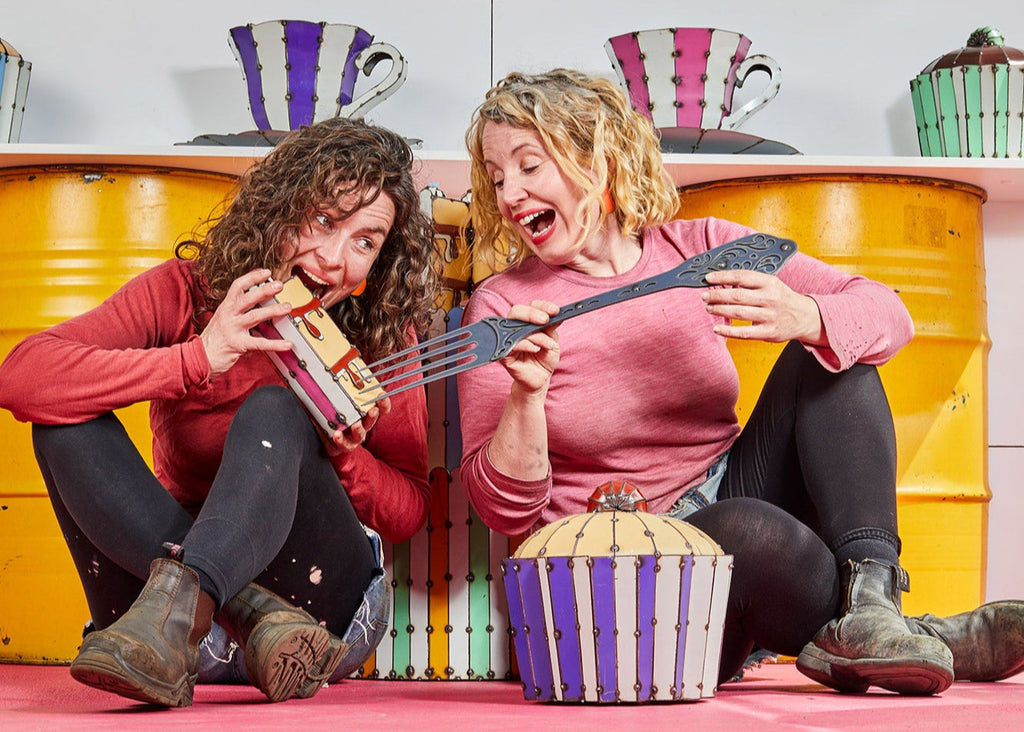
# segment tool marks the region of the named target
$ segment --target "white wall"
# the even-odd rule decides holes
[[[908,83],[929,61],[964,44],[973,28],[987,24],[999,28],[1012,46],[1024,47],[1024,13],[1016,0],[980,0],[969,4],[952,0],[799,0],[708,2],[677,0],[380,0],[340,3],[317,0],[180,0],[172,4],[130,0],[5,0],[0,6],[0,34],[34,64],[21,141],[31,143],[172,144],[206,133],[229,133],[252,129],[241,75],[227,41],[230,26],[281,18],[353,23],[396,46],[409,61],[409,75],[404,87],[367,116],[408,136],[424,139],[424,150],[460,150],[467,118],[493,80],[516,68],[539,70],[562,64],[613,77],[603,46],[609,36],[632,30],[670,26],[712,26],[745,33],[753,42],[751,52],[771,55],[783,69],[780,95],[744,126],[745,132],[789,143],[806,154],[915,155],[918,151]],[[756,87],[762,75],[753,75],[749,82]]]
[[[240,72],[228,44],[228,29],[234,25],[283,18],[353,23],[396,46],[409,62],[406,85],[367,116],[409,137],[420,138],[426,151],[463,151],[462,136],[471,113],[492,81],[512,69],[541,70],[562,64],[614,78],[602,45],[609,36],[632,30],[670,26],[711,26],[742,32],[754,41],[750,52],[771,55],[783,69],[780,96],[746,123],[742,131],[790,144],[808,155],[917,156],[918,149],[908,81],[933,59],[964,44],[971,31],[986,24],[1001,29],[1010,46],[1024,47],[1024,14],[1018,0],[977,0],[971,4],[949,0],[775,0],[733,0],[729,3],[676,0],[372,0],[347,4],[310,0],[183,0],[166,4],[136,0],[36,0],[32,3],[3,0],[0,10],[0,35],[34,64],[21,142],[114,145],[170,145],[208,133],[233,133],[253,129]],[[994,493],[990,514],[988,597],[1024,596],[1024,581],[1015,561],[1024,551],[1024,494],[1019,481],[1024,472],[1024,390],[1017,375],[1024,355],[1024,334],[1015,317],[1020,310],[1019,274],[1024,268],[1019,204],[986,204],[985,217],[992,350],[990,356],[990,485]]]

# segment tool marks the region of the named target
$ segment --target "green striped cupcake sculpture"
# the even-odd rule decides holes
[[[926,67],[909,83],[922,155],[932,157],[984,157],[1021,158],[1024,130],[1024,51],[1005,46],[1003,37],[998,30],[984,26],[970,35],[966,46],[941,56]]]

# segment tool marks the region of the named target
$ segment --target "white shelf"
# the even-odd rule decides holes
[[[890,175],[934,178],[970,184],[985,189],[989,202],[1024,202],[1024,159],[1002,159],[772,155],[672,155],[665,155],[665,162],[676,183],[681,186],[739,178],[826,174],[849,175]],[[194,170],[238,175],[269,151],[269,147],[171,146],[141,146],[107,147],[80,145],[0,144],[0,168],[52,165],[131,165]],[[467,154],[454,151],[415,151],[419,166],[415,174],[420,185],[437,182],[448,195],[460,196],[468,188]]]

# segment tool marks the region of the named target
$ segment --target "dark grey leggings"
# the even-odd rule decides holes
[[[167,493],[140,455],[117,418],[111,413],[78,425],[33,426],[34,448],[57,518],[81,579],[94,623],[102,629],[122,614],[139,594],[153,559],[164,556],[163,542],[183,545],[185,563],[199,572],[203,588],[221,605],[252,580],[307,610],[335,633],[343,632],[360,604],[362,594],[377,569],[372,549],[306,412],[285,387],[259,388],[243,403],[233,420],[226,439],[222,463],[204,505],[195,520]]]
[[[789,344],[780,356],[745,427],[730,452],[728,464],[716,502],[685,519],[710,534],[735,560],[727,617],[720,678],[723,682],[736,674],[754,646],[786,655],[797,655],[805,643],[838,612],[840,589],[836,561],[871,559],[898,561],[896,510],[896,443],[890,408],[876,368],[859,364],[836,375],[827,371],[799,344]]]

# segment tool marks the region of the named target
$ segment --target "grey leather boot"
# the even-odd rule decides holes
[[[122,616],[108,627],[87,634],[70,668],[72,677],[87,685],[133,699],[168,707],[191,706],[198,669],[198,644],[209,630],[213,607],[213,600],[200,592],[198,576],[193,570],[172,559],[158,559],[152,562],[148,580],[138,598]]]
[[[871,685],[908,695],[927,695],[943,692],[953,682],[953,656],[947,646],[936,638],[911,633],[901,612],[901,593],[909,588],[909,580],[903,568],[865,559],[859,563],[849,562],[839,567],[843,593],[839,617],[826,624],[804,648],[797,658],[797,669],[812,679],[843,692],[863,693]]]
[[[215,613],[214,619],[243,650],[247,678],[273,702],[283,701],[295,696],[307,699],[317,693],[338,666],[346,649],[346,644],[317,622],[311,615],[289,603],[274,593],[251,582]]]
[[[1024,601],[1001,601],[986,604],[972,611],[944,618],[929,614],[905,619],[909,628],[915,634],[932,636],[942,641],[952,652],[955,678],[959,681],[995,681],[1012,676],[1024,670]]]

